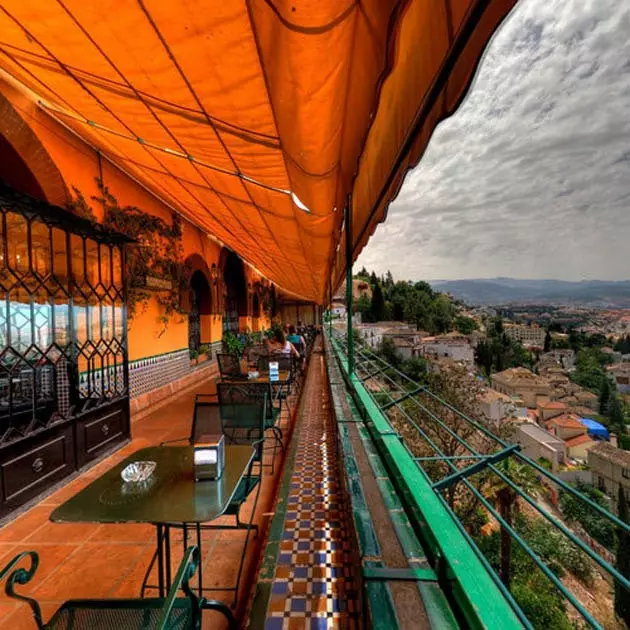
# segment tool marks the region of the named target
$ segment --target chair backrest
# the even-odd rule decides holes
[[[237,377],[241,375],[241,372],[239,359],[232,355],[228,354],[217,354],[217,357],[220,373],[222,377]]]
[[[260,359],[264,357],[268,356],[269,352],[268,348],[263,344],[257,344],[248,349],[248,360],[257,364]]]
[[[295,358],[293,355],[281,353],[274,353],[260,358],[258,362],[258,370],[266,372],[269,370],[269,362],[277,362],[279,371],[286,371],[293,375],[295,368]]]
[[[227,444],[253,444],[261,441],[261,447],[257,452],[257,458],[261,457],[265,428],[265,419],[268,415],[271,391],[268,384],[237,382],[239,383],[221,382],[217,386],[222,434],[226,436]]]
[[[217,435],[222,432],[218,394],[196,394],[195,399],[193,417],[193,421],[191,429],[190,442],[192,444],[196,442],[201,435]]]

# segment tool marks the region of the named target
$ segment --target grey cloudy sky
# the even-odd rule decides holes
[[[630,0],[522,0],[495,36],[487,51],[469,95],[457,113],[438,127],[419,166],[409,175],[384,224],[380,225],[357,263],[381,273],[390,268],[396,279],[447,279],[502,276],[526,278],[599,279],[630,279]]]

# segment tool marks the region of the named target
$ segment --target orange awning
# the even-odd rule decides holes
[[[351,194],[355,238],[353,258],[357,256],[399,189],[406,170],[418,161],[437,123],[455,110],[466,90],[488,39],[516,0],[223,0],[215,2],[196,0],[48,0],[3,0],[0,15],[0,67],[37,94],[42,107],[189,219],[211,233],[280,286],[307,299],[323,302],[331,276],[336,286],[345,264],[344,248],[340,246],[343,208]]]

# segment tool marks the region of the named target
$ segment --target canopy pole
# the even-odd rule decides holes
[[[329,315],[328,319],[329,329],[329,336],[332,337],[332,320],[333,308],[332,303],[333,305],[332,292],[332,278],[329,282]]]
[[[352,322],[353,308],[352,264],[353,249],[352,234],[352,223],[351,198],[349,198],[346,207],[345,225],[346,245],[346,297],[347,319],[347,357],[348,373],[351,377],[354,372],[354,339]]]

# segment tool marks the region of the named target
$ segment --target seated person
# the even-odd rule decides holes
[[[292,355],[299,359],[300,355],[299,353],[291,342],[287,340],[284,330],[279,328],[275,331],[274,337],[268,340],[269,354],[278,353]]]
[[[306,355],[306,343],[304,338],[301,334],[297,333],[295,328],[292,324],[289,328],[289,334],[286,339],[294,346],[302,358]]]

